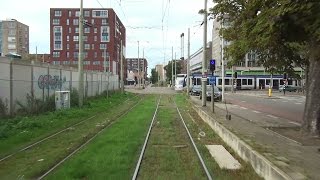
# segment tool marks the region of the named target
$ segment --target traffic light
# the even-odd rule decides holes
[[[234,78],[237,78],[237,72],[234,73]]]
[[[216,64],[214,59],[210,60],[210,69],[212,72],[215,71],[215,64]]]

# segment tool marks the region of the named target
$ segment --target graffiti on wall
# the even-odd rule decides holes
[[[59,77],[61,76],[55,75],[54,76],[48,75],[40,75],[38,79],[38,87],[41,89],[58,89],[62,88],[63,83],[67,82],[66,81],[66,80],[65,76],[62,80],[62,78]]]

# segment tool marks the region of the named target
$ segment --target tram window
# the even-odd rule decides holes
[[[247,85],[247,79],[242,79],[242,85]]]
[[[195,85],[201,85],[201,78],[197,78],[196,81],[197,84]]]
[[[248,85],[253,85],[253,83],[252,79],[248,79]]]
[[[222,79],[219,79],[218,81],[218,85],[222,85]]]
[[[293,80],[291,79],[288,80],[288,85],[293,85]]]
[[[207,77],[207,85],[209,85],[209,79]]]
[[[230,85],[230,79],[225,79],[225,85]]]
[[[266,79],[266,85],[269,85],[270,83],[270,79]]]

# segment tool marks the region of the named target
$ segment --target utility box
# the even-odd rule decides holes
[[[69,109],[70,107],[70,91],[56,91],[55,94],[55,100],[56,110],[63,109]]]

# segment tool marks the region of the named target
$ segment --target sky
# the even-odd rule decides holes
[[[181,58],[181,40],[180,35],[184,32],[184,57],[187,57],[188,28],[190,28],[190,54],[192,54],[203,46],[203,27],[201,24],[203,20],[203,16],[198,14],[199,10],[204,8],[204,0],[112,0],[83,0],[83,8],[113,8],[120,19],[126,28],[126,58],[138,58],[138,40],[139,42],[139,57],[145,57],[148,62],[148,74],[150,75],[151,70],[157,64],[167,64],[172,58],[172,46],[177,58]],[[30,53],[36,53],[36,47],[39,54],[50,52],[50,8],[80,8],[80,0],[30,0],[26,1],[22,0],[2,0],[0,8],[0,20],[4,20],[9,18],[17,20],[29,26],[30,40]],[[212,27],[212,20],[208,22],[207,41],[211,41]],[[214,6],[210,0],[208,2],[208,8]]]

